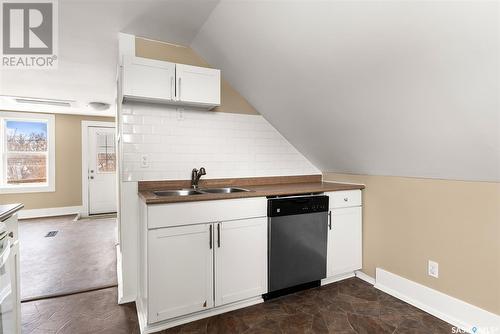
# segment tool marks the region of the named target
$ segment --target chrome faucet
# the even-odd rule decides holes
[[[198,188],[198,183],[201,176],[206,175],[206,171],[204,167],[201,167],[199,170],[195,168],[192,170],[191,181],[191,187],[195,189]]]

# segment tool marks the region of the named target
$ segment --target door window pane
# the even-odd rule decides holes
[[[113,133],[101,133],[97,132],[97,138],[96,142],[97,146],[97,173],[111,173],[116,171],[116,165],[115,142],[115,138]]]

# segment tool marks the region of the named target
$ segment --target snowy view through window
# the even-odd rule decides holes
[[[48,142],[47,133],[47,122],[21,121],[8,120],[6,123],[6,134],[7,182],[8,184],[47,183]]]

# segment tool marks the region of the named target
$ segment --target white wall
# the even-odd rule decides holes
[[[208,172],[204,178],[222,178],[320,174],[321,172],[305,158],[274,128],[261,115],[248,115],[185,110],[181,113],[173,107],[162,105],[127,103],[122,106],[122,138],[123,148],[122,181],[190,179],[192,169],[204,166]],[[141,167],[141,158],[145,154],[149,161],[149,167],[145,168]]]

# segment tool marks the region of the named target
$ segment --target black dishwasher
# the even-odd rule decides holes
[[[319,285],[320,280],[326,277],[326,268],[328,221],[328,196],[322,195],[311,195],[309,196],[296,196],[268,199],[268,293],[263,297],[267,299],[295,291],[302,288]]]

